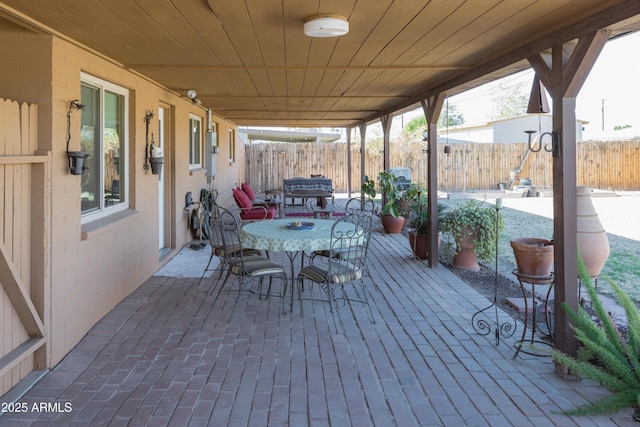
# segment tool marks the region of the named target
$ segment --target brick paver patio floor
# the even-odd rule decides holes
[[[109,426],[454,426],[590,426],[633,425],[630,409],[612,416],[570,417],[558,413],[609,393],[588,381],[566,381],[555,375],[551,359],[522,355],[512,360],[515,337],[503,339],[497,347],[493,335],[481,336],[470,325],[473,314],[490,303],[444,267],[428,269],[425,261],[412,260],[405,236],[385,234],[376,228],[369,258],[371,277],[366,279],[376,322],[372,323],[362,304],[341,305],[338,316],[341,321],[336,332],[326,302],[304,301],[304,317],[296,299],[293,312],[282,316],[279,298],[261,299],[251,294],[239,302],[231,319],[230,314],[236,293],[223,291],[215,304],[217,273],[197,289],[197,279],[152,277],[102,319],[64,360],[17,400],[30,408],[26,413],[6,413],[0,417],[0,425]],[[60,412],[32,411],[33,404],[59,404]],[[288,266],[288,258],[272,253],[274,259]],[[320,295],[318,287],[304,292]],[[514,336],[521,335],[520,323]]]

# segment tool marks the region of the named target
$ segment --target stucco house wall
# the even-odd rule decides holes
[[[193,238],[188,219],[189,213],[184,210],[184,196],[190,190],[198,200],[200,189],[208,186],[204,168],[189,170],[189,113],[200,116],[206,131],[206,110],[193,104],[185,97],[125,69],[121,65],[61,38],[35,33],[0,18],[0,98],[37,104],[39,108],[38,131],[40,149],[52,152],[50,226],[50,319],[46,319],[50,333],[47,350],[49,367],[56,365],[97,321],[148,278]],[[80,177],[69,174],[66,155],[67,111],[71,100],[80,99],[81,71],[130,89],[128,126],[129,138],[129,210],[83,225],[81,219]],[[165,155],[170,202],[170,252],[161,259],[158,247],[158,177],[143,169],[145,158],[145,124],[143,119],[147,110],[156,111],[161,104],[170,111],[168,142]],[[237,139],[237,126],[214,113],[220,149],[214,187],[222,189],[220,203],[231,206],[230,189],[239,179],[242,163],[241,143],[236,142],[236,163],[229,162],[229,130]],[[78,150],[80,138],[79,113],[72,113],[70,150]],[[151,126],[157,128],[158,122],[153,118]]]

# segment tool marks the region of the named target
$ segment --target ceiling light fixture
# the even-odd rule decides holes
[[[337,15],[325,15],[317,15],[307,18],[304,25],[304,34],[310,37],[338,37],[347,34],[349,30],[349,24],[345,17]]]

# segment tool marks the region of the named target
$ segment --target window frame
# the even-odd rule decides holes
[[[228,130],[229,138],[229,163],[230,165],[235,163],[236,161],[236,155],[235,148],[236,150],[235,137],[235,130],[231,128]]]
[[[99,197],[100,202],[97,208],[83,213],[81,205],[80,211],[81,215],[81,224],[88,223],[129,209],[129,180],[131,175],[129,171],[129,114],[130,90],[124,87],[87,73],[81,72],[80,79],[80,86],[89,86],[100,91],[99,122],[101,128],[99,146],[100,144],[100,158],[97,163],[99,171],[99,182],[103,183],[99,187]],[[105,91],[111,92],[124,98],[122,104],[122,111],[119,112],[122,120],[122,133],[120,142],[121,146],[120,150],[124,155],[124,159],[120,158],[120,162],[123,162],[122,168],[121,183],[125,183],[120,188],[121,202],[108,207],[105,202],[105,190],[104,186],[105,172],[104,158],[105,140]],[[82,131],[82,123],[80,123],[80,134]],[[80,193],[82,193],[82,186],[80,182]]]
[[[204,135],[203,128],[203,118],[193,113],[189,113],[189,169],[191,170],[203,168],[203,139]],[[194,121],[199,124],[199,132],[198,139],[196,142],[194,136],[195,132],[193,126]],[[194,159],[196,153],[198,158]],[[197,146],[193,146],[195,142]],[[192,160],[198,160],[195,162]]]

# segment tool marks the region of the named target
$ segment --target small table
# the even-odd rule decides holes
[[[256,203],[263,204],[270,206],[276,206],[278,210],[278,216],[279,218],[283,218],[282,208],[283,202],[284,201],[280,198],[272,198],[266,197],[265,199],[261,199]]]
[[[312,206],[313,214],[315,219],[320,219],[321,215],[325,215],[328,219],[332,219],[333,217],[333,212],[335,212],[335,207],[331,204],[327,204],[326,207],[316,206],[317,205]]]
[[[535,285],[540,285],[549,286],[544,302],[544,314],[547,327],[552,340],[553,336],[549,320],[548,311],[549,296],[553,287],[554,275],[553,273],[547,276],[534,276],[521,273],[517,269],[512,272],[518,279],[523,294],[524,304],[524,324],[522,338],[515,343],[516,351],[513,357],[514,359],[518,356],[519,352],[535,356],[551,356],[551,352],[542,351],[534,352],[534,345],[542,345],[553,348],[554,344],[536,338],[537,322],[536,317],[537,305],[535,289]],[[530,284],[532,296],[532,317],[531,336],[527,339],[525,338],[528,326],[529,314],[528,300],[524,284]],[[523,349],[525,344],[529,344],[529,349]]]
[[[293,291],[295,282],[294,269],[294,260],[298,253],[306,251],[310,252],[330,249],[331,241],[331,230],[336,221],[325,219],[315,219],[309,222],[313,222],[313,229],[291,229],[286,226],[293,221],[285,219],[274,219],[272,220],[263,220],[245,224],[240,231],[240,240],[243,247],[276,252],[286,252],[291,264],[291,278],[292,282],[291,305],[293,305]],[[343,227],[345,232],[351,228],[349,223],[341,223],[339,227]]]

